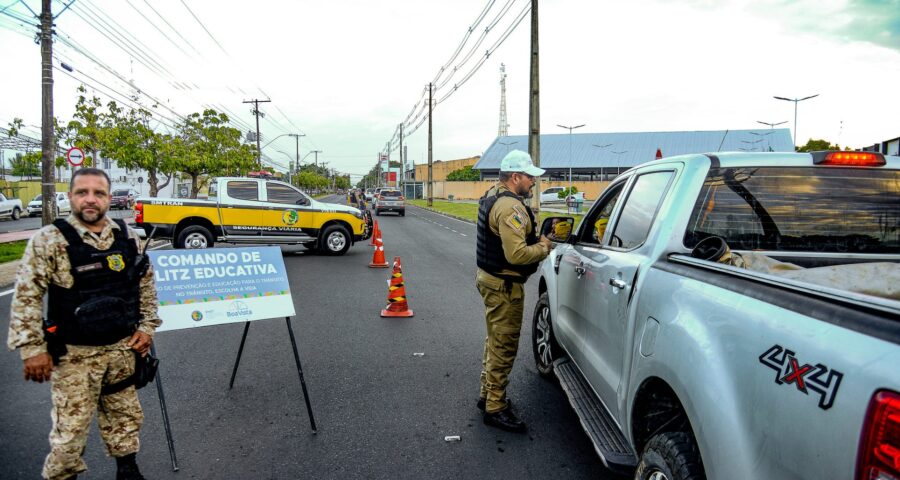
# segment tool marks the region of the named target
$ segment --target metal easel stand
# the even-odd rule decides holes
[[[317,429],[312,410],[300,360],[290,317],[285,317],[287,327],[292,345],[294,357],[302,389],[312,431],[316,435]],[[251,321],[246,322],[229,385],[229,389],[232,389],[242,354]]]
[[[171,431],[171,428],[166,405],[164,393],[159,369],[157,369],[155,379],[164,425],[169,452],[173,470],[177,472],[179,468],[177,464],[177,459],[174,447],[174,443]],[[155,345],[151,343],[151,354],[156,357]]]

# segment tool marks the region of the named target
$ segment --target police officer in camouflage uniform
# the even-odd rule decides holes
[[[45,460],[42,475],[48,479],[71,479],[87,469],[82,457],[92,416],[97,412],[99,430],[109,453],[117,462],[117,479],[142,479],[135,460],[143,416],[134,385],[114,393],[102,394],[101,388],[130,378],[136,368],[136,353],[144,357],[150,348],[154,331],[161,323],[152,269],[140,253],[138,237],[121,221],[106,217],[110,201],[110,182],[103,170],[84,168],[74,172],[70,185],[71,215],[39,230],[28,243],[19,271],[12,304],[8,343],[10,349],[19,348],[24,364],[24,379],[38,382],[51,381],[52,426],[49,438],[51,449]],[[48,296],[46,320],[42,309],[45,292]]]
[[[476,286],[484,301],[487,335],[485,340],[478,407],[484,410],[483,422],[487,425],[515,432],[525,432],[526,426],[513,411],[506,396],[506,389],[518,347],[524,307],[524,284],[530,275],[536,271],[540,261],[548,255],[552,244],[548,238],[536,235],[536,220],[525,200],[531,197],[536,177],[543,174],[544,170],[534,166],[529,155],[523,151],[515,150],[508,153],[501,163],[499,183],[486,192],[479,202],[477,229],[477,263]]]

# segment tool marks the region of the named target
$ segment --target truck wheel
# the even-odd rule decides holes
[[[192,225],[183,229],[179,234],[175,243],[175,248],[186,249],[198,249],[211,248],[214,243],[212,235],[205,227],[197,225]]]
[[[694,438],[690,433],[680,432],[668,432],[659,434],[651,438],[644,449],[635,473],[635,480],[706,480],[699,451]]]
[[[552,325],[551,313],[548,293],[544,291],[541,295],[535,307],[532,326],[532,343],[534,358],[538,373],[545,378],[553,376],[553,362],[562,356],[562,351],[556,340]]]
[[[14,206],[11,216],[12,220],[18,220],[21,216],[21,212],[19,208],[15,207]]]
[[[351,243],[350,235],[344,227],[337,225],[331,225],[325,229],[320,240],[320,249],[323,254],[336,256],[345,254],[349,250]]]

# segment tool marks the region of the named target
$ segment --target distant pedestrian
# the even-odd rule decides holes
[[[353,206],[358,205],[357,195],[355,190],[350,190],[348,196],[348,205],[349,205]]]
[[[517,352],[524,309],[524,282],[537,270],[539,262],[548,256],[552,243],[545,235],[538,238],[533,212],[524,200],[531,197],[535,179],[545,171],[534,166],[529,155],[523,151],[513,150],[502,160],[498,184],[489,189],[479,201],[476,250],[477,266],[476,285],[484,301],[487,334],[485,340],[478,407],[484,410],[483,421],[487,425],[515,432],[524,432],[527,425],[513,412],[506,394],[509,377]]]
[[[81,168],[73,174],[70,184],[71,215],[39,230],[28,242],[18,274],[11,309],[8,343],[10,349],[18,348],[24,363],[24,378],[40,383],[50,380],[52,405],[51,413],[50,452],[45,460],[42,475],[48,479],[72,479],[88,468],[82,458],[90,425],[95,412],[100,433],[109,454],[117,460],[117,480],[143,479],[135,461],[143,415],[135,388],[130,382],[136,369],[136,353],[144,357],[149,351],[154,331],[161,323],[152,268],[140,252],[136,234],[121,221],[107,218],[110,201],[110,182],[105,172],[94,168]],[[46,322],[42,323],[45,293],[48,297]]]
[[[358,203],[360,211],[361,210],[365,210],[367,206],[366,199],[364,191],[360,189],[357,194]]]

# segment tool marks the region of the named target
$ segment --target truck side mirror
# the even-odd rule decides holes
[[[548,217],[543,222],[541,228],[541,234],[549,239],[553,242],[560,243],[564,243],[568,241],[571,235],[574,224],[574,217]]]
[[[297,200],[296,204],[302,206],[308,206],[310,203],[308,199],[304,197],[302,197],[298,200]]]

